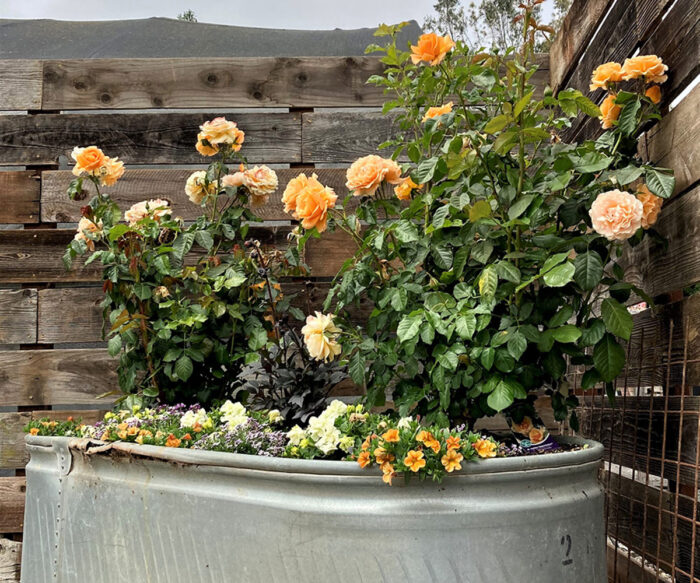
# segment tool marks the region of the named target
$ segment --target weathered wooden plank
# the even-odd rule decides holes
[[[700,281],[700,206],[700,186],[666,203],[663,207],[657,223],[654,228],[668,241],[668,247],[665,252],[662,244],[651,242],[650,237],[636,247],[626,249],[622,263],[625,268],[625,277],[627,281],[640,282],[644,290],[653,297],[680,289]]]
[[[668,415],[664,410],[666,397],[654,397],[652,404],[649,397],[626,397],[623,410],[623,397],[618,398],[615,409],[611,408],[606,397],[583,397],[579,413],[581,421],[582,434],[602,442],[605,446],[605,455],[610,461],[671,480],[689,484],[694,483],[698,469],[694,468],[698,445],[698,429],[700,409],[700,397],[683,397],[683,413],[681,413],[681,397],[668,397]],[[681,452],[678,447],[679,434],[681,438]]]
[[[20,290],[0,290],[0,344],[13,344],[32,343],[36,342],[37,306],[37,291],[30,289]]]
[[[652,570],[652,567],[645,566],[640,559],[635,556],[628,557],[628,552],[621,548],[616,549],[612,543],[608,540],[607,547],[607,556],[606,554],[608,581],[610,583],[659,583],[660,580]]]
[[[394,117],[377,112],[315,112],[303,114],[303,123],[302,158],[304,162],[327,163],[350,163],[359,157],[377,153],[377,146],[388,139],[399,130]],[[385,155],[389,156],[390,150],[387,150]]]
[[[118,387],[117,379],[113,364],[114,360],[103,349],[67,349],[65,350],[44,350],[0,351],[0,402],[6,406],[87,405],[108,408],[112,403],[107,399],[96,399],[100,395]]]
[[[0,538],[0,583],[19,583],[20,579],[21,549],[23,543],[5,538]]]
[[[26,487],[26,479],[23,477],[8,477],[4,478],[0,478],[0,532],[7,534],[22,531],[24,522],[24,507]]]
[[[700,149],[697,138],[700,133],[700,118],[697,114],[700,109],[700,86],[696,86],[684,99],[640,140],[639,147],[639,153],[645,160],[653,162],[659,166],[673,169],[676,177],[676,186],[675,193],[683,192],[700,180]]]
[[[114,186],[105,190],[125,210],[134,203],[153,197],[155,193],[171,202],[174,214],[188,220],[196,219],[202,212],[201,207],[192,203],[187,197],[184,190],[185,182],[193,171],[202,169],[200,166],[189,169],[149,169],[127,168],[122,179]],[[41,213],[43,222],[77,222],[80,217],[80,208],[86,201],[71,201],[65,193],[69,183],[74,177],[70,171],[45,171],[42,175]],[[284,206],[280,200],[288,181],[304,172],[308,175],[315,173],[323,184],[334,189],[341,201],[348,193],[345,186],[346,178],[346,168],[292,168],[276,170],[279,181],[279,186],[276,192],[272,194],[266,204],[255,209],[257,215],[266,221],[290,220],[291,216],[284,212]]]
[[[176,58],[48,60],[43,62],[43,108],[52,110],[127,108],[310,107],[377,106],[383,102],[382,89],[365,83],[370,75],[381,74],[383,67],[378,57],[267,57],[263,58]]]
[[[588,44],[600,21],[603,17],[609,6],[615,0],[574,0],[550,48],[550,82],[555,92],[564,85],[569,72],[575,65]]]
[[[42,62],[37,60],[17,59],[0,60],[0,110],[36,110],[41,108],[42,98]]]
[[[195,150],[196,135],[200,124],[221,114],[211,113],[105,114],[52,114],[29,116],[14,115],[0,116],[0,165],[56,164],[60,156],[69,156],[74,146],[99,145],[108,155],[117,156],[128,164],[185,163],[203,164],[208,161]],[[301,161],[301,119],[298,113],[242,113],[228,116],[246,133],[243,152],[250,162],[284,163]]]
[[[56,344],[79,342],[102,342],[102,309],[100,305],[104,297],[102,289],[97,287],[79,287],[77,288],[45,289],[38,292],[38,342]],[[287,281],[282,283],[282,289],[285,295],[296,295],[292,303],[308,314],[321,309],[330,287],[330,283],[306,281]],[[371,309],[369,300],[350,312],[359,321],[367,315]]]
[[[0,230],[0,281],[7,283],[52,282],[75,282],[98,281],[101,276],[100,266],[95,262],[84,268],[82,259],[78,258],[70,271],[66,271],[61,259],[66,246],[75,234],[71,229]],[[353,247],[349,237],[341,232],[327,232],[319,239],[310,239],[306,252],[306,261],[312,270],[311,275],[318,277],[333,277],[352,251]],[[277,227],[250,227],[249,237],[258,239],[265,246],[283,249],[290,245],[287,236],[292,228],[287,226]]]
[[[670,564],[674,563],[673,532],[673,521],[668,512],[673,510],[673,498],[669,492],[660,492],[659,489],[629,478],[617,471],[610,472],[606,470],[602,475],[601,481],[606,487],[607,498],[608,534],[637,553],[657,556],[657,542],[661,542],[658,555],[663,561]],[[643,512],[646,505],[647,513]]]
[[[8,171],[0,173],[0,223],[39,223],[40,176],[36,171]]]

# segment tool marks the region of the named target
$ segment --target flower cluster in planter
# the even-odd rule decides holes
[[[198,405],[188,406],[182,404],[142,409],[138,406],[107,413],[102,421],[89,426],[73,419],[60,422],[44,419],[32,421],[25,427],[25,432],[35,436],[67,436],[177,448],[186,448],[263,456],[311,459],[341,459],[356,461],[363,469],[375,464],[382,469],[384,481],[389,485],[398,473],[440,480],[447,474],[462,469],[462,463],[474,459],[518,454],[517,449],[507,448],[492,438],[469,432],[463,427],[452,429],[423,426],[415,419],[368,413],[361,404],[349,405],[335,399],[317,416],[312,417],[305,428],[296,425],[288,431],[284,429],[285,420],[279,411],[251,411],[238,402],[229,401],[208,411]]]

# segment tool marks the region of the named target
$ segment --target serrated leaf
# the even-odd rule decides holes
[[[511,356],[517,361],[521,358],[527,347],[527,340],[523,334],[517,331],[512,334],[508,340],[506,348]]]
[[[605,334],[601,340],[595,346],[593,352],[593,360],[596,370],[599,372],[602,379],[607,382],[611,382],[619,375],[623,368],[625,363],[625,351],[616,341],[614,337],[610,334]]]
[[[641,101],[637,95],[634,99],[624,104],[618,120],[618,127],[624,136],[629,136],[637,129],[637,115],[641,107]]]
[[[495,349],[491,347],[486,347],[488,348],[484,348],[480,356],[480,361],[482,365],[485,369],[490,370],[493,365],[495,358],[496,353]]]
[[[481,296],[486,299],[493,299],[497,290],[498,282],[498,278],[495,267],[492,265],[488,265],[482,272],[478,281],[478,288]]]
[[[519,284],[521,280],[521,275],[520,271],[516,266],[511,263],[507,261],[500,261],[496,266],[497,272],[499,276],[502,280],[509,281],[516,284]]]
[[[563,325],[567,323],[575,311],[571,305],[565,304],[556,314],[551,317],[547,323],[548,327],[552,328],[556,328]]]
[[[514,220],[523,214],[527,209],[534,199],[536,195],[531,194],[522,196],[513,203],[508,210],[508,216],[510,220]]]
[[[487,403],[490,408],[498,412],[502,411],[511,405],[515,397],[513,383],[500,380],[493,391],[487,396]]]
[[[118,355],[121,349],[122,345],[122,340],[120,334],[116,334],[110,338],[107,345],[109,356],[114,357]]]
[[[365,359],[360,350],[357,350],[351,357],[348,364],[348,371],[352,380],[361,387],[365,386]]]
[[[671,175],[661,172],[657,169],[648,167],[645,170],[646,185],[652,193],[662,198],[666,199],[671,197],[675,189],[675,178],[671,173]]]
[[[533,90],[522,97],[515,105],[513,111],[513,117],[518,117],[530,101],[535,91]]]
[[[432,256],[436,264],[440,269],[449,270],[452,266],[453,258],[453,254],[450,248],[447,244],[443,244],[433,248],[432,252]]]
[[[466,313],[458,316],[455,321],[455,330],[462,339],[471,339],[475,333],[477,324],[476,317],[473,313]]]
[[[603,275],[603,267],[602,260],[597,252],[593,251],[589,251],[579,255],[573,261],[575,269],[574,280],[578,286],[587,291],[595,288],[599,283]]]
[[[633,327],[633,320],[631,315],[625,306],[612,298],[607,298],[602,302],[601,309],[601,315],[607,329],[611,334],[629,341]]]
[[[483,131],[488,134],[494,134],[504,129],[508,124],[512,120],[510,116],[506,114],[502,114],[493,118],[484,126]]]
[[[588,322],[587,328],[583,329],[580,344],[582,346],[591,346],[599,342],[605,333],[606,328],[603,322],[597,318]]]
[[[555,267],[546,273],[543,277],[545,284],[551,287],[562,287],[572,281],[575,270],[573,263],[567,261],[567,262]]]
[[[418,333],[421,325],[421,318],[414,316],[404,316],[397,327],[397,336],[400,342],[404,342],[412,340]]]
[[[493,244],[487,240],[483,240],[476,243],[472,248],[471,253],[471,257],[476,261],[483,264],[487,262],[493,251]]]
[[[580,338],[582,333],[580,329],[574,325],[569,324],[551,330],[551,334],[556,341],[562,343],[574,343]]]
[[[193,364],[191,360],[187,355],[182,355],[176,362],[174,368],[175,375],[182,381],[187,381],[193,373]]]
[[[208,231],[200,230],[195,233],[195,239],[198,244],[202,247],[208,251],[213,247],[214,241],[212,235]]]
[[[182,353],[182,349],[178,348],[170,348],[166,353],[163,358],[163,362],[172,362],[176,360]]]
[[[416,241],[419,239],[417,227],[411,222],[407,220],[402,220],[397,223],[395,230],[396,237],[403,243],[408,243]]]

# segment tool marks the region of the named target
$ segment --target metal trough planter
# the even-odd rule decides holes
[[[28,436],[27,499],[22,567],[22,583],[194,583],[378,583],[382,582],[451,583],[602,583],[606,582],[603,496],[597,477],[603,446],[592,441],[589,448],[571,452],[519,458],[503,458],[468,464],[462,472],[447,477],[442,484],[395,478],[392,488],[383,484],[379,474],[348,462],[295,460],[116,443],[110,445],[70,438]]]

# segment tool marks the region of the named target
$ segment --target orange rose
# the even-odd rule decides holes
[[[204,123],[200,128],[201,132],[198,136],[198,143],[203,138],[213,146],[217,146],[221,144],[229,144],[234,151],[239,151],[244,140],[245,135],[244,132],[237,128],[237,124],[227,120],[223,117],[219,117]]]
[[[400,184],[394,187],[394,192],[396,196],[399,200],[410,200],[412,191],[416,189],[420,188],[420,185],[415,184],[410,177],[405,177]]]
[[[400,441],[399,433],[398,429],[393,428],[386,431],[381,437],[386,441],[390,443],[395,443]]]
[[[589,88],[591,92],[597,89],[608,89],[610,83],[615,83],[623,80],[622,66],[616,62],[608,62],[597,67],[593,72]]]
[[[613,127],[613,122],[617,120],[621,111],[621,107],[615,104],[616,95],[610,93],[601,104],[600,109],[601,112],[602,128],[607,129]]]
[[[204,140],[208,142],[207,135],[203,132],[199,132],[197,136],[196,148],[199,153],[204,156],[212,156],[217,154],[219,150],[218,146],[208,143],[204,143]]]
[[[314,174],[308,179],[306,187],[302,189],[297,193],[294,202],[295,210],[294,217],[302,221],[302,228],[307,229],[316,228],[318,232],[322,232],[326,230],[329,210],[335,207],[337,196],[331,188],[323,186],[318,180],[316,174]]]
[[[102,185],[107,186],[111,186],[115,184],[119,178],[123,177],[124,171],[124,163],[116,157],[115,158],[105,157],[104,161],[104,165],[99,168],[98,174]]]
[[[617,190],[600,193],[593,203],[589,212],[594,230],[609,240],[626,240],[633,236],[642,224],[643,208],[643,203],[630,193]]]
[[[351,165],[346,174],[347,181],[345,186],[357,196],[373,195],[384,180],[391,184],[398,184],[401,179],[401,169],[395,161],[382,158],[376,155],[368,155],[357,160]]]
[[[543,430],[538,428],[533,428],[528,435],[529,439],[533,444],[537,444],[543,441],[547,437],[547,433]]]
[[[363,451],[358,457],[357,461],[361,468],[364,468],[370,465],[371,461],[369,452],[365,451]]]
[[[446,114],[451,113],[453,109],[453,102],[449,102],[443,106],[437,107],[430,107],[425,113],[422,122],[426,122],[428,119],[432,119],[439,116]]]
[[[497,450],[497,444],[490,440],[486,439],[479,439],[473,444],[473,448],[481,458],[492,458],[496,456]]]
[[[643,204],[641,224],[642,228],[647,229],[656,223],[660,211],[663,203],[663,199],[651,193],[646,185],[643,184],[637,188],[636,198]]]
[[[628,80],[637,79],[643,77],[646,83],[664,83],[667,79],[666,71],[668,70],[668,66],[663,63],[662,59],[655,55],[642,55],[632,58],[626,59],[622,67],[623,80]]]
[[[303,172],[296,177],[290,180],[286,187],[281,199],[284,205],[284,211],[288,213],[294,213],[296,210],[296,201],[300,192],[308,186],[308,178]]]
[[[75,147],[72,152],[71,156],[76,162],[72,172],[75,176],[79,176],[84,172],[91,173],[97,170],[104,165],[105,159],[105,155],[100,149],[95,146],[90,146],[85,148]]]
[[[455,470],[461,470],[461,461],[464,459],[462,454],[454,450],[448,450],[448,452],[441,458],[441,462],[446,471],[449,473],[453,472]]]
[[[417,45],[411,45],[411,59],[414,65],[424,61],[434,66],[440,64],[448,52],[455,47],[455,42],[448,36],[443,37],[439,36],[434,33],[428,33],[420,36]]]
[[[653,85],[646,90],[645,95],[647,97],[655,104],[660,103],[661,99],[661,91],[659,85]]]

